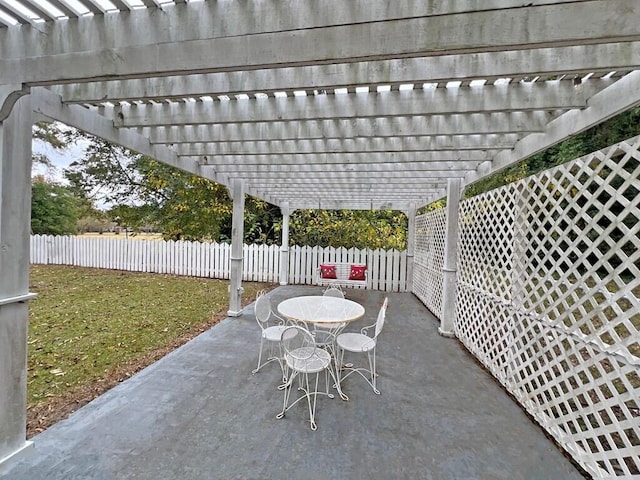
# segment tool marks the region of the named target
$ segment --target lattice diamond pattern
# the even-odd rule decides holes
[[[510,301],[514,230],[514,219],[517,202],[517,196],[515,191],[504,189],[498,189],[481,196],[474,197],[461,203],[460,210],[459,239],[458,247],[459,251],[458,284],[481,290],[499,300]]]
[[[444,255],[444,244],[446,225],[446,214],[443,208],[416,217],[416,242],[414,256],[414,281],[413,288],[416,295],[436,316],[441,317],[442,307],[442,294]]]
[[[640,136],[461,203],[460,214],[457,317],[455,331],[462,342],[594,478],[640,478]],[[416,244],[429,252],[444,251],[445,210],[441,210],[438,220],[442,226],[442,234],[436,236],[424,217],[417,225]],[[416,278],[426,274],[417,268],[414,284],[421,284],[419,298],[430,298],[426,288],[433,288],[441,295],[442,281],[433,268],[442,268],[442,263],[428,263],[432,258],[424,255],[422,265],[430,265],[429,280]]]

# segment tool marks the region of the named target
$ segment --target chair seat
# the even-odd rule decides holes
[[[331,361],[331,355],[325,350],[313,347],[301,347],[285,355],[286,362],[289,367],[290,368],[301,373],[317,373],[327,368]]]
[[[376,340],[363,334],[357,333],[343,333],[337,337],[336,341],[340,349],[352,352],[367,352],[374,349],[376,345]]]
[[[275,342],[279,342],[282,336],[282,332],[287,328],[285,325],[276,325],[263,329],[263,338],[269,341]]]

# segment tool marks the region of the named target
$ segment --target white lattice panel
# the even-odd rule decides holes
[[[638,238],[640,211],[640,155],[636,138],[462,203],[460,219],[457,335],[543,426],[596,478],[640,478],[640,333],[640,242]],[[414,292],[437,316],[441,310],[445,209],[424,215],[417,218]]]
[[[414,259],[414,272],[413,293],[440,319],[442,308],[442,276],[444,261],[444,251],[446,220],[445,209],[439,209],[416,217],[416,227]]]
[[[461,203],[456,332],[459,338],[580,464],[596,478],[640,478],[640,245],[640,136]]]
[[[514,220],[518,201],[516,191],[504,188],[491,191],[486,194],[474,197],[461,203],[460,210],[458,249],[459,253],[458,282],[461,286],[493,297],[498,301],[509,301],[511,296],[511,281],[513,256]]]

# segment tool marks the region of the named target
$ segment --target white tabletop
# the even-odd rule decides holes
[[[317,295],[315,296],[305,296],[295,297],[282,301],[277,308],[279,314],[292,320],[313,323],[338,323],[355,321],[363,317],[365,313],[364,307],[353,301],[334,297]]]

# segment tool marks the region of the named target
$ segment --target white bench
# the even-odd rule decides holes
[[[316,276],[317,284],[321,286],[330,286],[332,285],[344,287],[367,287],[368,279],[368,272],[365,268],[364,275],[364,279],[358,280],[350,279],[351,271],[351,266],[365,266],[362,264],[342,263],[330,262],[326,262],[318,266]],[[335,270],[336,278],[327,278],[322,276],[321,266],[335,266]]]

